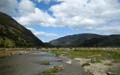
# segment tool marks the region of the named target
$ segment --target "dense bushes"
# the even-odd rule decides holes
[[[15,47],[15,43],[11,40],[7,38],[0,38],[0,47],[3,47],[7,48],[11,47]]]

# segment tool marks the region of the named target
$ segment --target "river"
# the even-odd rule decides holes
[[[19,54],[3,58],[0,59],[0,75],[40,75],[41,72],[47,69],[56,65],[63,64],[64,66],[64,68],[62,72],[61,70],[61,75],[80,75],[84,74],[82,73],[83,71],[81,66],[79,66],[81,65],[77,63],[77,61],[70,60],[73,62],[72,64],[68,64],[65,62],[69,60],[70,59],[66,58],[57,57],[53,54],[48,52],[35,51],[31,51],[33,52],[30,52],[26,54]],[[44,61],[46,61],[50,62],[50,65],[45,65],[39,64]]]

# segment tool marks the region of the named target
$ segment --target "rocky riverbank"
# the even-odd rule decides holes
[[[80,61],[80,63],[84,69],[86,73],[87,72],[88,72],[93,75],[118,75],[119,73],[111,71],[114,70],[120,70],[120,63],[113,63],[112,60],[102,60],[99,62],[93,62],[95,63],[91,62],[91,59],[80,58],[76,58],[74,59]],[[119,68],[118,69],[118,67],[119,67]],[[111,69],[113,70],[110,70]]]

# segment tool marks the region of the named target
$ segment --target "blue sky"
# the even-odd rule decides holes
[[[18,22],[24,26],[28,29],[32,31],[38,38],[45,42],[47,42],[56,38],[68,35],[83,33],[87,33],[106,34],[120,34],[120,0],[0,0],[0,12],[3,12],[8,14],[18,21]]]

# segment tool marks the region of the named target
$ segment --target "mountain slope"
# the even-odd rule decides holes
[[[95,46],[99,47],[97,46],[102,47],[120,47],[120,35],[111,35],[107,36],[104,36],[100,38],[96,38],[85,41],[82,45],[84,46],[91,47],[91,46],[94,47],[92,46],[96,47]]]
[[[102,36],[96,34],[92,34],[86,33],[87,34],[82,34],[70,35],[56,39],[57,40],[50,41],[50,45],[51,44],[55,46],[80,46],[84,41],[97,37],[95,38],[100,37]]]
[[[50,41],[49,43],[54,46],[63,47],[120,47],[120,35],[108,35],[110,36],[106,35],[100,35],[96,34],[84,33],[86,34],[81,34],[71,35],[59,38],[55,40]]]
[[[35,46],[39,47],[37,46],[42,46],[45,45],[41,42],[43,41],[40,41],[37,37],[33,35],[31,31],[27,29],[18,23],[12,18],[9,16],[5,14],[0,12],[0,47],[37,47]]]

